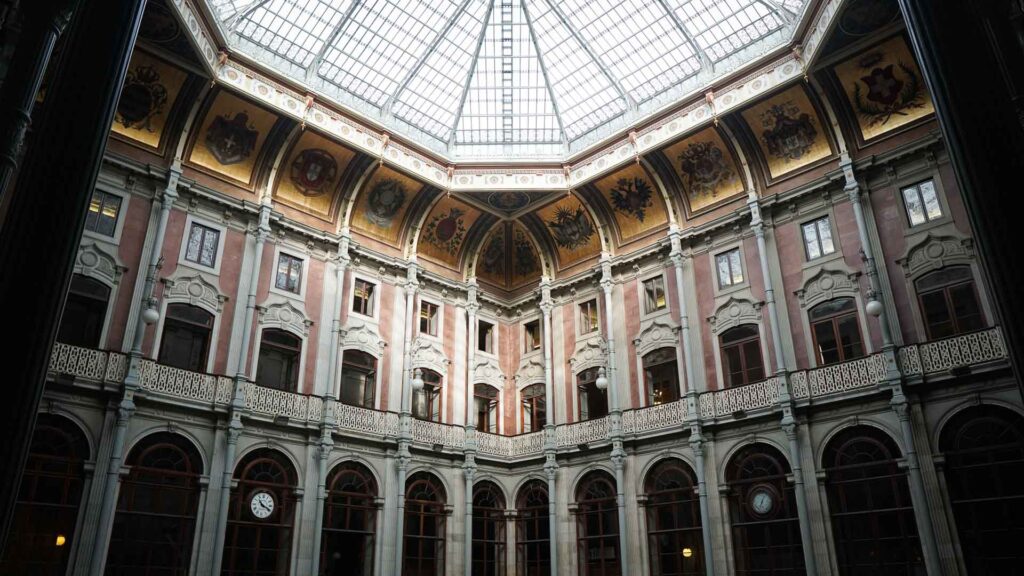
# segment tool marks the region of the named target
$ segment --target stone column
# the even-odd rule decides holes
[[[318,477],[312,539],[312,556],[310,574],[316,576],[320,570],[322,530],[325,503],[327,498],[327,490],[326,483],[328,471],[327,466],[334,445],[332,433],[335,427],[333,395],[329,392],[324,398],[323,415],[321,426],[321,434],[317,455],[317,471]]]
[[[704,445],[706,441],[702,434],[699,423],[695,427],[691,427],[691,433],[689,443],[693,452],[698,484],[697,488],[701,518],[702,540],[705,570],[706,576],[714,576],[714,544],[711,529],[711,518],[706,480],[705,459]]]
[[[926,570],[928,574],[941,574],[943,569],[939,554],[931,513],[916,447],[911,420],[911,407],[900,386],[895,386],[890,404],[896,414],[900,424],[902,438],[905,446],[905,457],[907,465],[909,483],[915,518],[925,560]]]
[[[5,423],[4,441],[0,445],[0,543],[5,541],[36,419],[52,347],[70,281],[86,215],[143,10],[144,0],[117,0],[104,2],[82,1],[65,36],[63,57],[52,75],[53,81],[48,89],[46,109],[35,128],[40,137],[30,141],[15,187],[4,194],[0,233],[0,301],[9,305],[5,319],[8,326],[19,326],[18,337],[9,340],[0,355],[7,379],[19,385],[8,387],[0,411],[0,421]],[[8,76],[3,90],[18,89],[18,80]],[[53,3],[40,3],[44,11]],[[35,80],[23,76],[25,84]]]
[[[405,483],[411,458],[409,447],[412,441],[412,416],[411,412],[413,371],[412,364],[412,347],[415,318],[415,301],[418,290],[417,267],[416,261],[413,257],[408,264],[405,288],[406,300],[402,389],[401,393],[400,426],[398,438],[397,469],[397,480],[396,484],[397,496],[396,524],[395,573],[401,575],[404,541]]]
[[[221,570],[229,509],[231,489],[238,441],[243,428],[241,417],[245,409],[244,389],[247,382],[248,362],[252,329],[255,321],[257,289],[265,243],[270,231],[269,220],[271,209],[269,205],[263,204],[260,208],[259,221],[252,235],[254,239],[254,248],[244,319],[240,330],[242,334],[232,333],[232,340],[239,338],[241,342],[241,349],[236,362],[232,400],[229,409],[226,442],[223,460],[222,478],[218,494],[218,511],[212,562],[212,575],[217,576]]]
[[[135,405],[133,401],[134,390],[130,388],[126,376],[125,391],[117,410],[116,420],[113,432],[113,441],[106,475],[104,481],[104,488],[101,502],[100,513],[90,563],[89,576],[102,576],[104,569],[111,530],[116,508],[121,469],[128,425],[135,410]]]
[[[473,536],[472,529],[473,507],[473,480],[477,466],[475,462],[476,447],[475,428],[475,412],[473,408],[473,380],[476,345],[475,335],[477,331],[476,313],[479,307],[477,300],[477,285],[475,279],[470,279],[468,286],[466,310],[468,321],[466,354],[467,362],[465,397],[465,435],[464,462],[463,469],[465,477],[465,503],[464,516],[465,528],[464,571],[467,576],[472,576],[472,548]]]
[[[681,344],[684,362],[685,381],[681,392],[684,394],[689,391],[694,391],[694,370],[692,354],[690,326],[684,287],[684,262],[689,259],[683,254],[680,230],[674,226],[669,230],[670,241],[672,246],[670,256],[674,266],[679,312],[679,320],[681,328]]]
[[[545,458],[544,468],[547,478],[549,509],[549,540],[551,563],[551,576],[557,576],[558,566],[556,487],[557,464],[556,449],[556,429],[554,409],[555,403],[553,384],[553,360],[552,323],[551,316],[554,306],[551,294],[550,278],[543,276],[540,283],[541,297],[543,352],[545,391],[545,424],[544,428],[545,440],[544,448]]]
[[[628,576],[630,572],[628,539],[627,535],[624,486],[624,471],[626,456],[623,446],[623,436],[621,424],[622,407],[619,400],[614,341],[614,317],[612,292],[614,284],[610,257],[606,252],[601,259],[602,276],[600,283],[604,293],[608,375],[609,436],[612,444],[611,457],[616,483],[616,501],[618,517],[622,576]]]
[[[477,468],[473,453],[467,453],[465,462],[463,466],[463,470],[465,481],[465,488],[464,501],[465,503],[464,514],[465,545],[463,563],[464,561],[464,572],[466,576],[472,576],[473,513],[473,499],[474,479]]]

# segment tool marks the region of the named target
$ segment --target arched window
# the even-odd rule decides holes
[[[98,280],[78,274],[73,274],[58,332],[57,341],[71,345],[92,348],[99,347],[111,289]]]
[[[76,537],[75,528],[81,502],[84,478],[83,463],[90,458],[88,442],[80,429],[68,419],[48,414],[40,414],[37,419],[12,518],[5,552],[0,563],[0,574],[26,574],[45,576],[65,576],[69,555]]]
[[[922,317],[928,339],[934,340],[978,330],[984,327],[985,323],[971,271],[968,266],[953,266],[934,271],[922,277],[915,282]]]
[[[474,387],[474,401],[475,425],[477,430],[492,433],[498,433],[499,395],[500,391],[495,387],[485,384],[476,384]]]
[[[516,503],[516,576],[547,576],[550,572],[550,536],[548,491],[545,483],[539,480],[531,480],[520,489]]]
[[[378,492],[375,479],[366,467],[356,462],[345,462],[335,467],[328,476],[326,484],[327,494],[324,510],[321,545],[321,575],[326,576],[370,576],[373,572],[374,548],[376,525],[376,499]]]
[[[375,396],[377,359],[370,354],[357,350],[345,350],[343,354],[341,377],[341,401],[345,404],[371,409],[375,406],[374,400]]]
[[[1024,481],[1024,417],[1005,408],[983,405],[965,410],[954,417],[943,429],[940,440],[940,447],[945,457],[945,478],[967,573],[973,575],[1020,574],[1024,559]]]
[[[441,576],[445,574],[446,504],[446,492],[439,479],[431,474],[422,471],[409,477],[406,484],[405,532],[404,537],[402,575],[407,576]]]
[[[599,369],[595,367],[580,372],[577,376],[577,384],[579,415],[581,421],[600,418],[606,416],[608,412],[607,390],[601,390],[597,388],[596,381],[598,377]]]
[[[412,413],[415,418],[436,422],[441,422],[442,399],[441,395],[442,379],[439,373],[427,369],[421,369],[421,378],[424,384],[421,390],[412,392]]]
[[[853,298],[839,298],[819,304],[811,309],[808,314],[818,365],[825,365],[852,360],[864,356],[864,349],[860,332],[855,301]]]
[[[654,405],[672,402],[679,399],[679,383],[677,362],[675,348],[662,348],[653,351],[643,356],[644,381],[646,385],[648,400],[648,405]]]
[[[839,571],[846,575],[871,574],[923,574],[925,569],[906,474],[898,464],[899,450],[891,438],[871,427],[855,426],[843,431],[828,443],[824,457],[826,484]]]
[[[730,495],[729,500],[735,561],[735,573],[739,576],[754,574],[772,576],[804,574],[804,563],[794,490],[785,477],[790,471],[785,459],[776,449],[765,444],[757,443],[745,447],[732,458],[727,468],[727,479]]]
[[[261,449],[249,454],[236,465],[234,477],[238,485],[232,489],[223,562],[222,576],[249,576],[255,574],[273,576],[287,576],[290,570],[292,537],[295,507],[296,472],[290,461],[277,450]]]
[[[521,391],[521,410],[522,432],[527,433],[543,430],[546,424],[545,384],[539,383],[528,386]]]
[[[263,329],[260,347],[256,378],[256,383],[261,386],[292,392],[297,390],[301,356],[302,342],[300,338],[286,331],[278,329]]]
[[[576,491],[577,517],[577,543],[579,559],[579,575],[584,576],[616,576],[621,573],[618,517],[617,513],[615,481],[608,473],[596,471],[588,474],[580,483]]]
[[[764,369],[762,360],[760,340],[758,327],[753,324],[745,324],[728,330],[720,336],[723,375],[725,387],[731,387],[740,386],[764,380]]]
[[[481,482],[476,485],[473,496],[472,543],[472,576],[505,576],[505,547],[506,543],[505,516],[505,501],[498,487],[490,482]]]
[[[202,473],[202,461],[194,446],[182,436],[167,432],[160,432],[147,437],[132,450],[126,462],[130,468],[129,476],[122,482],[110,541],[106,569],[107,576],[185,575],[189,572],[200,491],[199,478]]]
[[[696,576],[704,573],[704,560],[699,503],[696,493],[696,479],[689,466],[679,459],[671,458],[659,462],[648,474],[645,482],[646,510],[650,560],[650,572],[652,576]]]
[[[214,319],[213,315],[198,307],[185,304],[169,304],[167,307],[158,359],[159,363],[187,370],[201,372],[206,370],[209,349]]]

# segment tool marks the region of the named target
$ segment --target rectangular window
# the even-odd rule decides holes
[[[834,253],[835,249],[830,222],[828,217],[822,217],[822,218],[803,224],[802,227],[806,256],[808,260],[813,260],[820,257]]]
[[[375,285],[361,279],[356,279],[354,283],[352,311],[367,316],[373,316],[374,310]]]
[[[192,262],[208,267],[214,267],[216,263],[220,231],[215,229],[193,222],[189,232],[188,243],[186,248],[185,259]]]
[[[493,353],[494,343],[494,325],[488,322],[483,321],[479,321],[478,326],[478,332],[477,336],[478,340],[478,350],[484,352]]]
[[[292,292],[297,294],[301,292],[301,284],[303,260],[299,258],[283,253],[282,252],[279,256],[275,281],[276,288]]]
[[[588,334],[597,331],[599,327],[598,309],[596,298],[579,304],[580,320],[580,334]]]
[[[933,181],[929,180],[903,189],[902,194],[910,226],[917,226],[942,217],[942,210]]]
[[[656,311],[664,309],[667,305],[664,279],[662,275],[643,281],[645,298],[645,313],[649,314]]]
[[[432,303],[421,301],[420,310],[420,325],[419,329],[420,333],[428,334],[434,336],[438,336],[438,306]]]
[[[542,347],[540,320],[534,320],[524,324],[525,351],[528,352],[538,350]]]
[[[85,224],[85,230],[108,236],[113,237],[122,200],[119,196],[97,190],[93,193]]]
[[[740,250],[737,248],[716,256],[716,264],[718,273],[720,288],[724,288],[742,283],[744,280],[740,255]]]

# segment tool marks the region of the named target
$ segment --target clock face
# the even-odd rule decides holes
[[[258,491],[253,494],[251,499],[250,506],[251,511],[254,516],[260,519],[264,519],[270,516],[274,510],[275,504],[274,497],[270,492],[264,491]]]
[[[749,501],[750,507],[755,514],[762,516],[768,515],[774,509],[775,503],[774,495],[770,489],[763,487],[753,489],[749,496]]]

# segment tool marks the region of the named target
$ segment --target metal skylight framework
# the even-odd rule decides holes
[[[679,96],[703,88],[698,84],[730,71],[788,40],[810,0],[206,0],[233,49],[278,70],[323,96],[348,105],[372,119],[451,157],[557,157],[601,133],[621,129]]]

